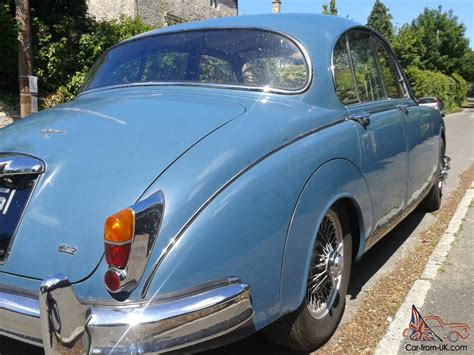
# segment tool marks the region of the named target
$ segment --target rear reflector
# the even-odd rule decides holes
[[[119,274],[113,270],[109,270],[105,273],[104,277],[104,281],[106,286],[109,291],[114,293],[118,291],[120,288],[120,282],[121,282]]]

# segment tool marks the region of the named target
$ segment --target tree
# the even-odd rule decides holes
[[[460,75],[467,81],[471,83],[474,83],[474,52],[473,50],[469,50],[465,55],[463,58],[463,65],[459,72]]]
[[[462,72],[466,58],[465,56],[468,51],[469,41],[465,35],[466,28],[453,14],[452,10],[445,12],[441,6],[436,9],[431,9],[425,8],[423,12],[408,26],[403,26],[393,41],[393,47],[399,57],[404,57],[408,64],[415,65],[422,69],[433,71],[439,71],[448,75],[457,72]],[[409,63],[410,59],[416,60],[416,62]],[[410,50],[415,52],[410,54]]]
[[[17,49],[17,41],[18,29],[15,18],[15,6],[14,2],[8,3],[0,4],[0,83],[0,93],[4,95],[4,91],[13,92],[17,93],[18,89],[18,76],[17,72],[18,68],[17,62],[18,58]]]
[[[374,4],[371,12],[367,20],[367,25],[378,31],[381,35],[389,41],[391,41],[393,37],[393,26],[391,21],[393,16],[389,13],[389,9],[379,0],[376,0]]]
[[[421,68],[423,67],[422,62],[422,58],[425,56],[426,50],[420,36],[418,34],[409,24],[404,24],[399,30],[396,36],[392,39],[391,46],[398,60],[403,67],[406,68],[410,66]]]
[[[321,14],[331,15],[335,16],[339,13],[338,12],[336,4],[336,0],[330,0],[330,1],[329,5],[325,3],[322,6]]]

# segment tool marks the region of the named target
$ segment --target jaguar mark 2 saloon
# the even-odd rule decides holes
[[[418,106],[402,71],[385,40],[373,30],[346,19],[312,14],[240,16],[174,26],[139,35],[106,51],[95,64],[76,100],[31,116],[0,130],[0,334],[43,347],[46,352],[141,352],[194,351],[228,343],[262,329],[272,339],[289,348],[308,351],[316,349],[331,337],[343,314],[351,264],[418,206],[429,212],[439,208],[447,167],[445,129],[441,115],[433,109]]]

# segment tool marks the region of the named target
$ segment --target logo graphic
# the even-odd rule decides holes
[[[423,318],[417,308],[413,304],[412,306],[411,317],[409,325],[410,326],[403,331],[403,336],[413,341],[437,341],[442,342],[446,341],[455,342],[461,339],[465,339],[469,337],[469,331],[470,329],[468,325],[464,323],[446,323],[438,315],[430,315]]]
[[[71,254],[71,255],[75,255],[77,252],[78,248],[75,246],[70,245],[63,243],[61,243],[58,248],[58,251],[61,252]]]
[[[16,191],[11,189],[0,187],[0,215],[6,215],[9,209],[14,196]]]

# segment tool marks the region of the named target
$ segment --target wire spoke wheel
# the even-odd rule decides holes
[[[311,316],[317,319],[323,318],[329,311],[332,307],[335,301],[341,285],[342,272],[344,267],[343,258],[343,236],[342,227],[338,216],[333,210],[329,210],[324,217],[321,223],[313,250],[311,264],[307,283],[306,304]]]

